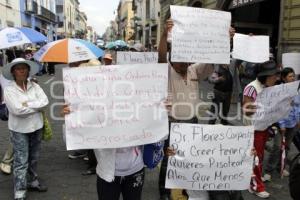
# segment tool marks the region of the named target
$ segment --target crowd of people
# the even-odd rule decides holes
[[[273,60],[258,64],[232,59],[230,65],[172,62],[171,58],[172,50],[169,38],[169,34],[173,26],[172,19],[167,19],[164,31],[162,35],[158,49],[158,63],[168,63],[169,74],[168,87],[169,97],[166,104],[167,110],[171,109],[172,105],[184,102],[194,106],[201,101],[200,98],[195,99],[190,93],[199,95],[201,81],[207,80],[214,85],[214,97],[212,101],[215,105],[210,108],[210,114],[217,113],[217,115],[212,115],[208,123],[213,125],[219,120],[221,124],[226,125],[231,124],[227,118],[229,111],[234,87],[244,91],[241,93],[244,117],[243,125],[252,125],[251,118],[256,110],[256,97],[264,88],[295,81],[296,75],[292,68],[285,66],[279,68],[277,63]],[[42,130],[44,125],[43,113],[49,102],[48,98],[41,87],[30,78],[41,72],[41,67],[38,63],[31,61],[33,48],[24,50],[24,58],[13,59],[2,69],[1,86],[1,101],[5,102],[9,114],[8,119],[8,128],[10,132],[10,141],[7,141],[10,145],[0,165],[2,172],[6,174],[13,172],[14,182],[14,200],[25,200],[27,190],[42,192],[47,192],[47,186],[38,179],[37,168],[38,159],[41,148]],[[145,173],[143,157],[143,146],[109,149],[98,149],[83,151],[75,151],[68,155],[70,159],[82,158],[88,161],[88,168],[81,175],[97,175],[97,191],[99,200],[119,200],[121,194],[124,200],[141,200],[144,185]],[[282,144],[285,140],[285,158],[289,153],[290,147],[294,137],[299,134],[300,120],[300,100],[298,95],[294,100],[289,116],[272,125],[264,131],[254,131],[254,149],[255,164],[253,170],[253,177],[249,186],[249,191],[261,198],[269,198],[270,194],[265,187],[264,181],[271,181],[273,175],[278,169],[282,176],[290,176],[288,161],[281,162]],[[190,200],[243,200],[242,191],[199,191],[183,190],[183,194]],[[161,163],[158,185],[161,200],[171,200],[171,191],[165,187],[166,174],[169,156],[175,155],[176,151],[169,146],[169,137],[164,144],[164,156]],[[169,123],[187,123],[198,124],[198,114],[196,109],[188,110],[183,106],[177,106],[174,112],[169,112]],[[69,67],[100,66],[101,62],[97,59],[69,63]],[[267,165],[263,167],[265,146],[270,137],[274,139]],[[113,61],[112,54],[107,54],[102,59],[103,65],[111,65]],[[60,112],[65,116],[71,113],[70,105],[65,105]],[[294,199],[299,199],[296,193],[297,189],[290,190]],[[49,71],[50,75],[54,74],[54,64],[51,62]],[[229,29],[231,40],[235,33],[234,27]],[[142,51],[141,47],[136,47],[131,50]],[[240,77],[236,71],[243,71]],[[251,68],[250,75],[245,72]],[[296,180],[290,183],[298,183]]]

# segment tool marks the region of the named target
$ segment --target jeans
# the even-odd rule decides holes
[[[14,198],[24,198],[26,195],[26,190],[28,186],[35,187],[39,185],[37,171],[37,161],[39,157],[40,147],[41,149],[42,128],[36,131],[31,133],[21,133],[10,131],[11,135],[11,140],[13,145],[14,159],[13,165],[14,185]],[[28,176],[28,184],[27,181],[27,174]]]
[[[144,169],[141,170],[131,175],[122,177],[116,176],[115,178],[112,182],[108,182],[98,176],[97,177],[97,184],[98,200],[119,200],[121,194],[122,194],[123,200],[141,200],[142,198],[142,190],[144,182]]]
[[[281,158],[281,151],[282,135],[279,133],[274,136],[272,148],[270,154],[265,171],[269,174],[272,174],[274,170],[278,169],[280,172]],[[296,127],[294,128],[286,128],[285,138],[286,144],[285,149],[286,153],[286,157],[285,162],[286,163],[287,158],[291,143],[292,142],[294,137],[297,132],[297,128]]]

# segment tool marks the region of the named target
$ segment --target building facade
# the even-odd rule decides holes
[[[132,6],[133,0],[121,0],[118,7],[118,17],[117,21],[118,27],[118,31],[119,39],[121,39],[127,42],[132,43],[134,42],[134,25],[132,22],[134,17],[134,13],[132,9]]]
[[[57,17],[55,13],[56,13],[56,4],[55,0],[20,0],[20,4],[21,22],[22,26],[26,27],[30,27],[42,33],[47,36],[49,41],[56,39],[56,34]]]
[[[76,9],[79,5],[77,0],[56,0],[57,15],[58,15],[59,20],[58,24],[58,28],[57,33],[58,31],[59,38],[70,38],[75,37],[75,25],[76,13]]]
[[[9,27],[20,27],[21,25],[20,6],[19,0],[0,0],[0,28]]]
[[[159,42],[160,36],[160,10],[161,12],[160,4],[159,0],[134,0],[133,3],[133,9],[135,13],[134,22],[135,26],[134,34],[135,32],[135,38],[137,42],[141,42],[147,49],[152,50],[156,48],[157,48]]]

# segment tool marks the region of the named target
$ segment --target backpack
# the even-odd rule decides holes
[[[299,200],[300,198],[300,192],[299,188],[300,182],[300,154],[298,154],[293,160],[291,163],[290,168],[289,184],[290,192],[291,197],[295,200]]]
[[[143,156],[144,164],[148,167],[146,168],[154,169],[160,162],[163,159],[164,153],[163,149],[164,145],[164,141],[160,141],[160,142],[149,144],[144,145]]]

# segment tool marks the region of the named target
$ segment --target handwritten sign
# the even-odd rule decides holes
[[[251,150],[253,146],[254,131],[253,126],[243,126],[239,127],[216,125],[182,124],[171,124],[170,145],[177,151],[176,155],[169,158],[166,179],[166,187],[174,189],[177,188],[192,190],[244,190],[249,188],[250,180],[252,172],[253,162],[253,158],[251,155]]]
[[[208,9],[197,8],[178,6],[171,6],[171,17],[174,22],[174,26],[172,30],[172,51],[171,60],[174,62],[192,62],[205,63],[228,64],[230,63],[230,40],[229,31],[231,20],[231,15],[229,12],[219,11]]]
[[[256,99],[257,108],[258,108],[252,119],[254,126],[255,130],[264,130],[274,123],[277,122],[285,117],[287,117],[289,113],[292,108],[291,104],[294,97],[298,95],[298,89],[300,81],[278,85],[271,87],[266,88],[260,93],[258,95]]]
[[[81,149],[114,148],[128,147],[157,142],[164,138],[168,133],[168,121],[167,112],[163,103],[167,96],[168,72],[167,64],[148,64],[142,65],[138,65],[106,66],[98,67],[68,68],[63,70],[64,91],[65,101],[70,104],[71,114],[66,116],[66,140],[68,150]]]
[[[284,53],[282,56],[282,61],[283,67],[289,67],[294,69],[295,73],[295,74],[299,75],[300,73],[300,53]]]
[[[154,63],[158,63],[158,53],[156,52],[128,52],[118,51],[117,54],[117,64],[136,64],[140,63],[141,64]]]
[[[233,58],[237,59],[254,63],[262,63],[269,60],[269,36],[252,36],[241,34],[236,33],[233,40]]]

